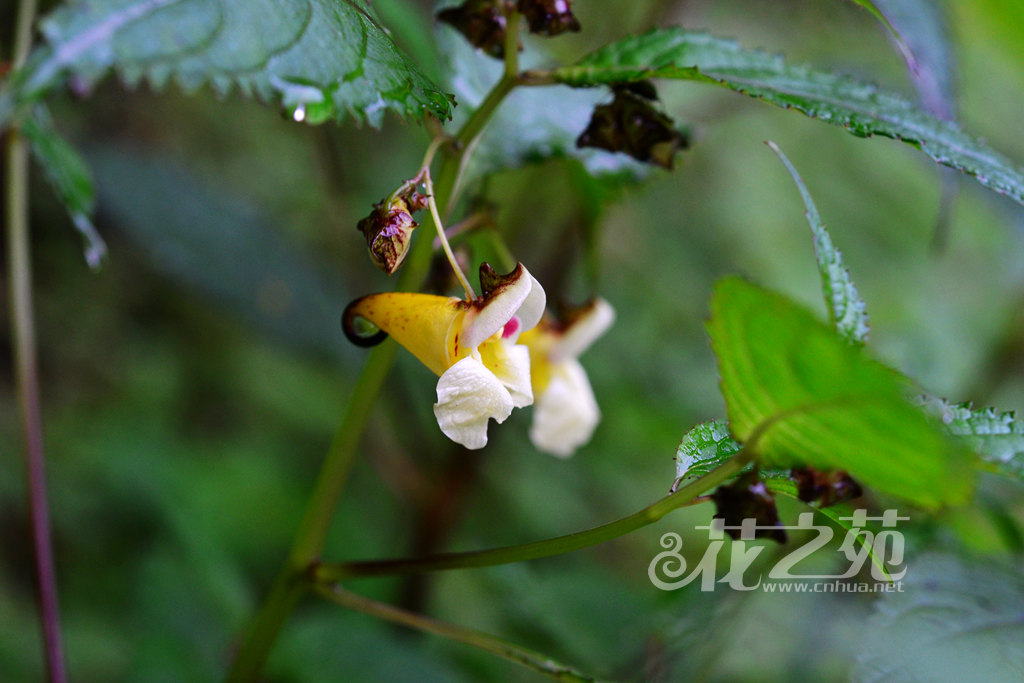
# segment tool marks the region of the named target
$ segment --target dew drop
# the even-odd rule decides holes
[[[305,104],[299,104],[294,111],[292,115],[293,120],[297,122],[301,122],[305,120],[306,116],[306,108]]]

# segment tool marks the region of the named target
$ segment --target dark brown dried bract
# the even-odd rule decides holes
[[[552,329],[559,330],[564,330],[573,326],[578,320],[591,313],[598,304],[597,298],[592,298],[581,304],[571,304],[564,301],[549,302],[549,307],[554,315],[545,316],[545,320]]]
[[[581,27],[578,21],[571,11],[571,0],[519,0],[517,8],[527,21],[530,32],[550,36],[555,36],[567,31],[578,32]]]
[[[739,539],[741,532],[739,528],[744,520],[752,518],[756,520],[755,538],[768,538],[782,544],[786,542],[787,535],[781,524],[773,496],[761,479],[756,469],[741,476],[732,484],[720,486],[711,496],[716,506],[716,517],[725,520],[726,532],[735,540]]]
[[[864,494],[860,485],[844,471],[840,470],[828,472],[805,466],[791,469],[791,477],[797,486],[799,499],[807,503],[818,502],[822,508],[857,498]]]
[[[370,215],[360,221],[357,226],[366,239],[371,258],[374,264],[388,275],[393,274],[399,267],[407,255],[413,231],[418,225],[412,218],[410,207],[405,198],[398,197],[376,204]],[[420,196],[413,192],[412,198],[417,205]]]
[[[449,24],[465,36],[470,43],[494,58],[503,59],[506,36],[506,18],[503,8],[504,0],[467,0],[463,5],[442,10],[436,15],[438,20]]]
[[[609,104],[597,105],[587,128],[576,141],[577,147],[594,147],[614,152],[623,152],[638,160],[672,169],[675,153],[689,146],[687,137],[674,127],[672,119],[652,106],[651,101],[657,97],[652,87],[640,88],[641,95],[636,93],[636,83],[628,87],[616,88],[614,100]]]
[[[504,275],[500,274],[491,267],[489,263],[484,262],[480,264],[479,272],[479,276],[482,293],[484,299],[490,298],[496,291],[509,284],[516,282],[523,276],[524,268],[521,263],[517,264],[516,268],[509,273]]]

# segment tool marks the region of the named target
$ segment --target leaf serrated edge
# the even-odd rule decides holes
[[[12,120],[24,117],[28,108],[58,83],[62,73],[74,71],[73,65],[83,55],[112,39],[117,32],[131,23],[165,7],[178,3],[183,0],[145,0],[112,14],[110,18],[86,30],[80,35],[56,46],[52,43],[37,48],[26,67],[12,74],[0,84],[0,131]],[[284,95],[269,85],[261,86],[256,75],[263,71],[269,80],[269,62],[298,43],[312,19],[312,10],[293,41],[271,51],[258,66],[235,71],[220,69],[217,73],[203,72],[195,81],[169,63],[118,65],[115,60],[105,60],[96,79],[113,70],[122,82],[134,88],[144,79],[156,92],[164,89],[168,81],[173,81],[187,95],[205,87],[209,87],[219,96],[226,96],[236,88],[246,96],[255,91],[263,103],[268,103],[276,96],[283,106]],[[388,102],[370,112],[358,110],[349,105],[342,107],[335,100],[331,102],[336,118],[344,111],[359,123],[368,122],[376,127],[380,117],[373,115],[380,109],[391,111],[401,118],[421,118],[429,114],[443,120],[451,118],[454,98],[430,81],[393,41],[385,30],[356,3],[346,0],[347,4],[356,10],[362,32],[362,50],[367,50],[370,29],[378,31],[388,40],[402,65],[422,78],[424,85],[418,89],[412,83],[401,91],[410,94],[400,101]],[[74,12],[75,6],[62,6],[54,12]],[[204,41],[205,45],[216,39],[219,27]],[[378,99],[397,89],[377,92]],[[364,55],[356,71],[363,69]],[[45,25],[54,15],[42,21],[45,34]]]
[[[781,71],[805,75],[803,82],[808,85],[830,85],[836,88],[855,88],[863,91],[862,98],[874,100],[874,104],[903,112],[907,118],[897,118],[878,111],[872,111],[807,90],[788,89],[753,81],[740,75],[714,75],[726,67],[676,66],[670,58],[655,66],[608,64],[597,66],[590,63],[623,50],[627,46],[641,44],[643,40],[673,31],[678,35],[686,37],[692,35],[677,29],[656,29],[604,47],[586,56],[573,65],[551,71],[554,81],[575,87],[591,87],[616,82],[615,78],[586,80],[583,75],[621,72],[621,83],[657,77],[712,83],[781,108],[795,110],[811,118],[836,125],[831,116],[823,116],[800,98],[849,112],[840,126],[857,137],[883,136],[917,147],[937,163],[974,177],[983,185],[1024,205],[1024,173],[1011,161],[966,133],[954,122],[932,116],[903,97],[844,75],[818,71],[805,66],[791,66],[777,56],[762,51],[740,48],[747,57],[766,59],[765,68],[774,65],[782,70],[775,76],[788,76]],[[856,122],[858,117],[875,120],[893,130]],[[944,135],[940,138],[930,136],[922,120]],[[735,41],[720,40],[720,47],[736,49],[739,45]],[[679,46],[679,41],[665,44],[664,52]],[[975,160],[975,165],[966,164],[962,159]],[[702,38],[708,34],[692,34]]]
[[[1018,420],[1014,411],[999,411],[992,406],[976,410],[972,402],[953,403],[940,397],[921,395],[915,398],[915,403],[939,421],[948,433],[959,440],[963,441],[985,461],[996,466],[1000,473],[1024,479],[1024,421]]]
[[[840,336],[855,345],[862,345],[866,343],[870,329],[866,306],[849,271],[845,266],[841,252],[834,245],[809,191],[799,173],[788,158],[773,141],[765,141],[766,145],[777,155],[789,173],[797,187],[805,206],[805,214],[813,235],[813,244],[821,281],[822,291],[830,321]]]

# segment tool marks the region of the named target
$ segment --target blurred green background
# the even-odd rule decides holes
[[[369,263],[355,223],[416,169],[429,138],[421,126],[389,120],[381,131],[347,125],[308,127],[243,98],[124,90],[113,77],[83,100],[60,93],[52,104],[58,126],[83,150],[94,171],[100,198],[96,223],[110,246],[110,260],[99,275],[88,271],[73,227],[38,172],[33,178],[32,215],[44,412],[60,595],[72,678],[81,681],[195,681],[216,679],[280,565],[365,352],[348,345],[337,324],[351,298],[394,286]],[[920,152],[887,139],[857,139],[836,128],[705,85],[667,82],[659,87],[666,109],[695,136],[673,173],[654,170],[646,182],[619,190],[594,224],[576,164],[556,159],[499,174],[488,182],[485,197],[499,206],[498,224],[513,252],[555,295],[577,300],[598,292],[617,308],[618,323],[582,358],[605,416],[592,442],[566,462],[537,452],[526,437],[531,409],[516,411],[481,454],[462,451],[442,437],[433,418],[434,378],[403,351],[374,414],[329,543],[328,558],[357,559],[512,544],[566,533],[622,517],[664,495],[674,476],[673,454],[681,436],[697,422],[725,415],[704,325],[711,286],[723,274],[740,272],[823,312],[810,236],[797,190],[762,140],[775,140],[800,170],[869,307],[873,352],[941,396],[1024,411],[1024,211],[966,178],[952,207],[948,248],[931,250],[939,206],[940,170]],[[599,675],[636,680],[844,680],[869,634],[874,597],[658,591],[646,573],[666,530],[684,534],[688,557],[698,557],[711,506],[702,504],[613,543],[555,559],[405,580],[364,580],[353,589],[507,638]],[[905,65],[878,22],[852,3],[839,0],[579,0],[574,6],[585,31],[545,44],[565,61],[629,32],[677,24],[786,54],[791,61],[833,68],[914,96]],[[408,632],[310,599],[294,614],[270,659],[271,681],[536,681],[540,676],[460,645]],[[1024,161],[1024,11],[1008,0],[956,0],[947,4],[961,123],[1015,160]],[[38,681],[41,671],[11,367],[5,360],[0,374],[0,681]],[[1020,566],[1021,485],[985,478],[973,506],[911,521],[912,548]],[[398,41],[435,79],[442,76],[427,2],[374,2]],[[7,47],[14,2],[0,1],[1,42]],[[6,298],[0,324],[0,357],[11,357]],[[579,235],[593,234],[595,260],[586,267]],[[783,518],[793,520],[802,506],[782,503]]]

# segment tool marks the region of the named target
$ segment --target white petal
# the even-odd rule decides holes
[[[615,312],[611,305],[604,299],[597,299],[588,311],[578,318],[564,333],[561,338],[552,349],[551,354],[552,363],[578,357],[611,326],[615,318]]]
[[[470,449],[479,449],[486,445],[488,422],[491,417],[501,424],[511,414],[513,407],[512,397],[495,375],[484,367],[479,359],[469,356],[457,362],[442,374],[437,385],[438,402],[434,407],[434,412],[443,433],[454,441]]]
[[[483,344],[479,349],[484,366],[493,373],[509,392],[512,398],[514,406],[518,408],[531,405],[534,401],[530,369],[530,356],[529,349],[523,345],[514,345],[505,341],[496,341]]]
[[[577,448],[589,441],[600,418],[600,412],[584,369],[577,361],[571,359],[554,366],[551,381],[536,403],[530,434],[531,440],[538,449],[563,458],[572,455]]]
[[[546,304],[546,297],[543,289],[523,265],[518,263],[514,276],[497,288],[481,307],[471,309],[466,315],[462,336],[462,345],[470,349],[474,348],[504,328],[507,323],[523,309],[523,315],[516,333],[534,326],[540,318]]]
[[[519,319],[520,325],[516,334],[512,339],[513,343],[518,338],[518,334],[524,331],[531,329],[537,325],[543,316],[546,306],[546,294],[541,284],[531,275],[527,274],[533,286],[528,295],[515,315]]]

